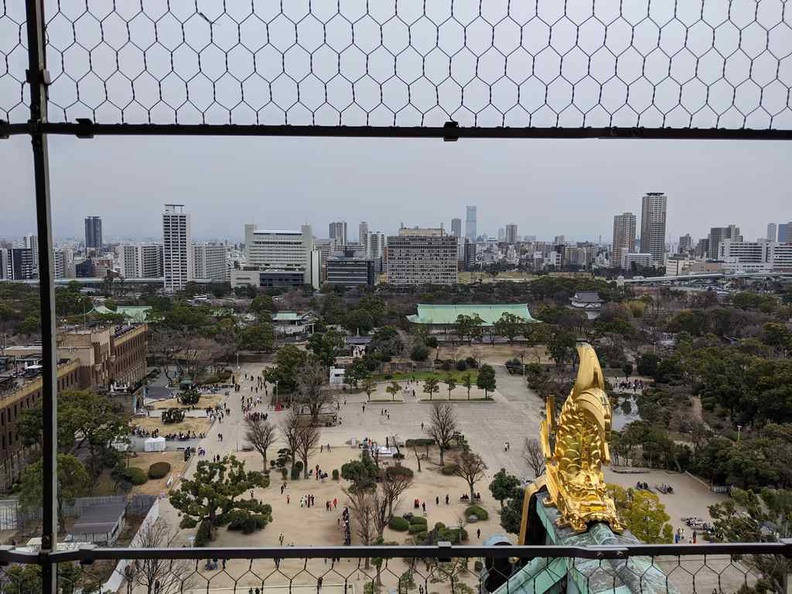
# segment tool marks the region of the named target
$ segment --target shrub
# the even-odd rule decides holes
[[[425,530],[414,534],[414,541],[416,545],[419,545],[423,543],[427,540],[428,536],[428,532]]]
[[[196,533],[194,544],[195,547],[204,547],[211,541],[211,537],[212,527],[208,520],[203,520],[200,524]]]
[[[298,480],[300,479],[300,475],[301,471],[296,465],[291,468],[290,477],[293,480]]]
[[[470,356],[472,357],[467,357],[465,360],[467,367],[472,369],[476,369],[478,366],[477,360],[474,357]]]
[[[126,468],[122,467],[117,467],[112,474],[114,478],[120,482],[126,482],[135,485],[141,485],[147,482],[148,479],[145,472],[139,468],[133,467]]]
[[[434,336],[430,336],[425,339],[425,346],[429,347],[430,348],[437,348],[438,344],[438,338]]]
[[[461,359],[457,361],[456,362],[455,366],[458,371],[465,371],[467,368],[467,364],[465,360]]]
[[[163,478],[169,474],[171,470],[171,466],[169,462],[161,461],[160,462],[156,462],[150,465],[148,471],[148,477],[155,480]]]
[[[478,505],[469,505],[465,510],[465,516],[466,518],[474,514],[479,520],[484,521],[488,519],[488,513],[485,509]]]
[[[458,465],[454,464],[446,464],[441,470],[442,474],[447,476],[451,476],[454,475],[458,468]]]
[[[179,525],[180,529],[186,529],[195,528],[198,523],[196,519],[190,516],[184,516],[181,521]]]
[[[426,517],[422,516],[414,516],[408,521],[412,525],[419,525],[426,526],[428,525],[428,521]]]
[[[422,532],[426,532],[427,528],[427,524],[414,524],[410,523],[408,527],[408,533],[412,535],[418,534]]]
[[[401,517],[395,516],[390,520],[388,525],[391,529],[402,532],[409,530],[410,524],[407,520]]]
[[[181,409],[175,408],[170,408],[162,412],[161,416],[161,420],[163,424],[171,424],[178,423],[183,421],[185,417],[185,411]]]
[[[441,363],[440,367],[442,371],[448,372],[452,370],[454,365],[453,361],[449,360],[446,360]]]
[[[340,477],[340,474],[338,469],[333,469],[332,472],[332,480],[338,481]]]
[[[240,531],[244,534],[251,534],[256,531],[263,529],[267,525],[268,521],[264,515],[251,513],[245,510],[235,510],[230,515],[230,521],[227,529],[234,531]]]
[[[405,455],[399,452],[395,452],[392,456],[394,460],[400,460],[405,459]]]
[[[298,460],[296,462],[295,460],[294,466],[299,470],[297,471],[302,471],[304,467],[304,465],[302,461]]]
[[[422,344],[417,344],[411,351],[410,358],[415,361],[419,362],[426,361],[429,355],[429,350],[426,346]]]

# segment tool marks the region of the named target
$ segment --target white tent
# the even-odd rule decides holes
[[[144,451],[147,452],[161,451],[165,451],[166,447],[166,441],[164,437],[154,437],[150,438],[147,438],[144,443]]]

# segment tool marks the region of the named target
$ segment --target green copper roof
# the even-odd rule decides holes
[[[406,316],[411,323],[421,324],[446,325],[455,324],[459,315],[473,316],[477,314],[484,320],[484,326],[490,326],[505,313],[510,313],[531,322],[535,322],[530,313],[527,304],[453,304],[449,305],[417,304],[417,314]]]
[[[94,307],[93,312],[104,315],[116,314],[121,315],[133,322],[142,323],[147,321],[147,315],[151,308],[150,306],[118,306],[116,310],[114,311],[107,308],[103,305]]]

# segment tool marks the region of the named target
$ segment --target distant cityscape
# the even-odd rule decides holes
[[[160,242],[105,242],[101,215],[85,216],[84,241],[56,242],[53,261],[55,280],[112,278],[161,283],[166,294],[183,290],[188,283],[230,283],[233,288],[249,285],[266,289],[332,286],[372,286],[382,281],[392,285],[458,284],[461,272],[567,272],[605,270],[625,276],[647,275],[676,277],[693,274],[792,271],[792,223],[768,223],[766,236],[746,241],[736,223],[711,227],[705,237],[695,237],[688,233],[673,241],[666,234],[668,197],[662,192],[649,192],[641,197],[640,221],[633,211],[614,215],[611,241],[568,241],[565,235],[556,235],[552,241],[539,241],[535,235],[520,235],[517,223],[506,223],[493,238],[478,231],[477,205],[465,206],[465,219],[453,217],[448,228],[442,223],[435,227],[403,226],[391,236],[371,228],[366,221],[359,222],[355,241],[349,236],[347,220],[330,221],[326,238],[317,236],[309,223],[297,229],[262,229],[246,223],[241,242],[195,242],[191,232],[191,216],[188,205],[164,204]],[[38,247],[36,235],[26,235],[19,241],[0,241],[0,280],[35,281],[38,277]]]

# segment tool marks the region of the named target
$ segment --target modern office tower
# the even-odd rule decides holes
[[[738,226],[732,224],[726,227],[714,227],[710,229],[709,235],[708,252],[707,256],[711,259],[719,259],[719,247],[721,242],[727,239],[733,242],[742,242],[743,239]]]
[[[767,228],[766,239],[770,241],[776,241],[778,237],[777,227],[777,223],[768,223]]]
[[[163,223],[163,265],[164,289],[166,293],[172,293],[183,290],[186,284],[192,279],[193,267],[193,253],[191,239],[190,215],[184,212],[184,205],[176,204],[166,204],[162,215]]]
[[[23,248],[32,250],[33,270],[34,278],[38,278],[38,257],[39,253],[38,246],[38,240],[37,235],[32,234],[28,234],[23,237]]]
[[[518,228],[517,224],[507,224],[505,230],[505,242],[511,244],[517,243],[517,238]]]
[[[342,246],[347,244],[347,225],[346,221],[338,221],[329,223],[329,237],[335,241],[336,246]]]
[[[621,249],[626,248],[628,253],[635,252],[636,217],[633,213],[625,212],[626,213],[614,216],[613,229],[612,252],[615,256],[621,254]]]
[[[358,243],[361,245],[365,257],[370,257],[369,250],[368,240],[369,232],[369,227],[367,221],[362,221],[359,225]]]
[[[462,220],[459,218],[453,218],[451,222],[451,227],[452,235],[458,238],[462,236]]]
[[[687,253],[693,250],[693,243],[692,238],[690,234],[686,234],[679,237],[678,253]]]
[[[504,227],[500,227],[497,234],[497,238],[499,242],[503,242],[505,241],[506,231]]]
[[[91,249],[99,249],[103,246],[102,219],[98,216],[90,216],[85,218],[85,244],[86,250]]]
[[[332,257],[327,260],[326,269],[326,283],[330,285],[337,285],[350,287],[355,286],[366,286],[373,287],[375,283],[375,269],[373,260],[366,258],[342,257]]]
[[[444,233],[442,229],[413,228],[409,229],[402,228],[397,236],[388,236],[388,258],[387,273],[388,283],[395,285],[452,284],[457,283],[457,238]]]
[[[642,199],[641,226],[641,233],[640,244],[642,253],[651,253],[655,265],[664,263],[667,205],[667,196],[660,192],[652,192],[644,195]]]
[[[368,257],[369,257],[375,260],[383,257],[386,244],[386,239],[383,233],[379,232],[370,232],[368,242]]]
[[[567,242],[566,241],[565,235],[559,235],[554,237],[554,240],[553,245],[563,245]]]
[[[477,235],[477,206],[466,206],[465,237],[474,242],[476,241]]]
[[[10,258],[10,278],[13,280],[32,280],[36,278],[36,271],[32,248],[13,248],[9,250]]]
[[[779,243],[785,243],[792,242],[792,222],[787,223],[782,223],[778,225],[778,235],[777,239]]]
[[[212,282],[222,283],[229,281],[228,252],[224,244],[212,243],[197,243],[193,245],[193,278],[197,279],[208,280]]]

